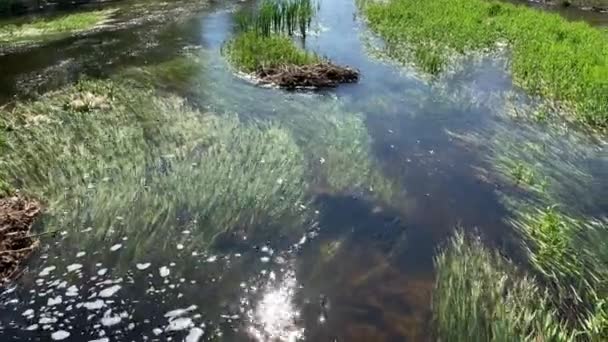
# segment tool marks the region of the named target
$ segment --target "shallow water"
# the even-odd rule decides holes
[[[386,204],[358,188],[332,192],[321,185],[313,191],[313,202],[301,208],[313,216],[302,227],[268,240],[252,236],[227,239],[211,250],[198,247],[191,231],[184,229],[169,235],[137,236],[130,227],[113,226],[114,234],[98,237],[94,232],[108,227],[72,227],[48,216],[37,228],[64,231],[55,239],[43,239],[43,249],[32,258],[24,275],[0,297],[0,330],[5,338],[16,341],[62,339],[68,341],[105,340],[172,340],[347,341],[376,341],[431,340],[430,304],[433,281],[433,255],[456,226],[479,231],[490,244],[512,249],[515,244],[509,226],[503,222],[512,212],[505,196],[526,200],[529,196],[505,182],[496,166],[496,158],[507,155],[520,144],[539,145],[552,153],[544,159],[515,153],[514,158],[529,158],[541,168],[552,169],[551,180],[561,185],[554,195],[575,212],[604,216],[608,211],[606,199],[608,160],[604,145],[570,129],[558,134],[541,124],[532,124],[507,116],[511,105],[521,109],[533,102],[512,86],[508,72],[508,52],[466,59],[462,65],[437,79],[428,80],[409,67],[403,67],[371,56],[378,43],[357,17],[357,9],[351,0],[322,0],[316,34],[307,39],[306,46],[339,63],[357,67],[362,73],[361,82],[320,93],[292,92],[260,88],[234,75],[219,53],[223,42],[230,37],[235,3],[215,5],[180,21],[155,22],[56,43],[15,54],[1,56],[0,101],[27,95],[73,82],[82,76],[109,77],[127,68],[139,68],[173,60],[184,55],[197,57],[201,71],[183,78],[167,78],[159,86],[186,97],[192,105],[217,113],[236,113],[244,120],[272,120],[288,127],[303,144],[314,137],[314,128],[301,125],[309,119],[330,113],[361,117],[370,138],[373,163],[394,184],[400,199]],[[151,245],[159,248],[141,250]]]

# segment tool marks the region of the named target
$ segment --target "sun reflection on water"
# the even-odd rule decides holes
[[[248,333],[257,341],[297,341],[303,339],[305,329],[299,325],[300,321],[300,310],[294,303],[294,297],[298,287],[294,270],[288,270],[278,280],[275,272],[270,272],[268,281],[262,291],[262,294],[258,302],[254,304],[252,309],[247,312],[247,316],[250,323],[247,329]]]

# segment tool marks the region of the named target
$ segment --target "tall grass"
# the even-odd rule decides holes
[[[291,36],[297,32],[304,38],[315,14],[317,7],[313,4],[313,0],[264,0],[256,11],[252,12],[247,11],[239,13],[236,18],[238,27],[240,31],[254,31],[259,34],[267,37],[273,33],[285,33]]]
[[[437,273],[435,290],[433,296],[433,313],[439,340],[446,341],[574,341],[576,335],[571,332],[560,322],[551,306],[546,294],[533,279],[519,274],[515,267],[497,253],[491,252],[476,238],[467,237],[459,230],[444,249],[435,258]]]
[[[586,24],[569,22],[557,15],[540,12],[529,8],[491,0],[405,0],[371,1],[361,0],[361,5],[372,29],[386,40],[389,54],[397,59],[413,61],[427,71],[436,73],[442,71],[452,55],[495,48],[497,42],[508,42],[513,52],[511,67],[515,82],[534,94],[539,94],[564,104],[575,113],[574,118],[591,126],[603,128],[608,127],[608,37],[605,33]]]

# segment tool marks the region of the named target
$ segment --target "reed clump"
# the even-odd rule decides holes
[[[236,19],[238,30],[244,32],[248,32],[253,31],[260,35],[267,37],[274,33],[284,33],[291,36],[298,32],[301,37],[305,38],[310,27],[318,6],[313,3],[313,0],[263,0],[256,12],[244,11],[238,13]]]
[[[358,81],[359,72],[353,69],[336,65],[320,57],[297,46],[292,40],[292,36],[297,32],[304,39],[316,12],[316,8],[311,0],[265,0],[254,12],[242,12],[237,15],[237,35],[226,44],[223,50],[229,61],[239,70],[249,74],[253,74],[255,78],[263,83],[272,84],[291,89],[298,88],[313,88],[334,87],[342,83],[349,83]]]

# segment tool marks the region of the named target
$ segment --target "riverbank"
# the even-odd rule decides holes
[[[575,120],[596,128],[605,129],[608,125],[608,37],[600,30],[583,23],[571,23],[556,15],[541,12],[525,7],[493,1],[469,0],[447,1],[443,0],[415,1],[392,0],[388,2],[376,1],[363,1],[361,6],[371,28],[386,41],[389,56],[405,62],[412,62],[428,73],[437,74],[446,69],[454,56],[475,52],[481,52],[496,49],[497,45],[506,44],[512,51],[511,71],[515,82],[532,94],[542,95],[557,104]]]

